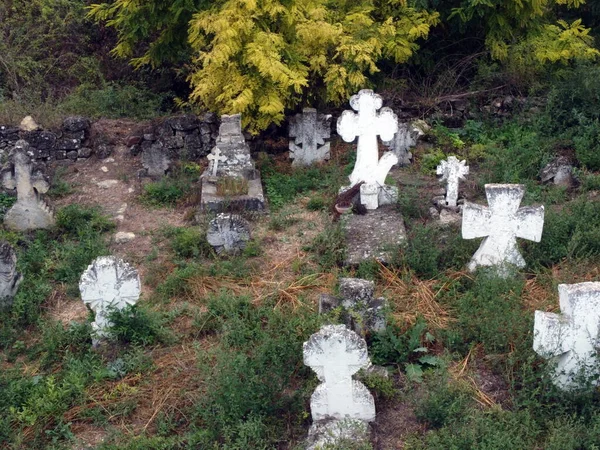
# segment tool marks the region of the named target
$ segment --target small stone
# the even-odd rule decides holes
[[[88,119],[78,116],[70,117],[64,119],[62,127],[64,131],[71,132],[76,132],[86,130],[90,127],[90,123]]]
[[[88,158],[90,157],[92,153],[92,149],[88,147],[83,147],[78,150],[78,157],[83,158]]]
[[[115,159],[111,157],[106,159],[102,162],[106,164],[109,163],[114,163],[115,161]]]
[[[35,121],[32,116],[27,116],[22,119],[22,120],[19,126],[20,130],[29,132],[37,130],[40,128],[38,124]]]
[[[57,140],[56,144],[56,148],[59,150],[64,150],[68,151],[77,150],[82,147],[81,146],[81,141],[77,139],[71,138],[65,138]]]
[[[136,235],[134,233],[130,232],[118,232],[114,235],[114,239],[115,243],[120,244],[126,243],[131,241],[131,240],[135,239]]]
[[[99,144],[96,148],[96,154],[99,159],[105,159],[109,157],[112,154],[113,148],[107,144]]]
[[[66,154],[67,158],[71,160],[76,161],[78,157],[78,151],[72,150],[74,151],[68,151]]]
[[[125,142],[126,146],[130,147],[134,145],[140,144],[143,138],[141,138],[143,137],[138,135],[134,135],[126,138]]]
[[[132,187],[131,187],[129,188],[128,189],[128,193],[134,193],[135,191],[136,190]]]
[[[103,189],[109,189],[119,184],[120,183],[118,180],[112,179],[107,180],[101,181],[96,183],[98,187],[102,188]]]
[[[105,166],[103,166],[99,169],[103,172],[106,173],[108,173],[109,169]]]

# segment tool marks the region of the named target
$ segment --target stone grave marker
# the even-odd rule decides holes
[[[292,166],[307,166],[317,162],[321,162],[330,158],[330,143],[324,140],[329,139],[331,135],[331,115],[318,114],[316,109],[312,108],[304,108],[302,114],[298,114],[290,119],[289,132],[290,138],[296,138],[289,141],[290,158],[293,159]]]
[[[413,156],[410,150],[412,147],[416,146],[418,138],[424,134],[420,128],[412,123],[402,122],[398,124],[398,130],[394,135],[393,139],[389,141],[384,141],[384,144],[395,154],[398,159],[398,165],[403,166],[407,166],[411,164]]]
[[[236,254],[242,251],[251,237],[249,223],[244,219],[237,215],[220,213],[215,219],[210,221],[207,233],[207,241],[215,250],[219,254]]]
[[[200,210],[204,210],[221,212],[227,210],[265,210],[265,203],[259,171],[256,169],[250,153],[250,149],[245,140],[242,130],[240,113],[232,116],[225,115],[221,117],[221,123],[215,147],[209,157],[209,166],[202,176],[202,189]]]
[[[330,420],[354,419],[370,422],[375,419],[375,407],[373,397],[365,386],[360,382],[352,378],[353,374],[370,365],[366,342],[359,336],[342,325],[327,325],[322,327],[320,331],[312,335],[308,341],[304,343],[303,348],[304,364],[312,368],[321,382],[312,395],[310,404],[313,421]]]
[[[447,159],[442,161],[437,167],[436,173],[441,176],[440,181],[446,181],[446,201],[445,199],[446,206],[457,207],[458,196],[459,192],[459,180],[464,179],[469,172],[469,166],[466,166],[466,160],[459,161],[455,156],[449,156]]]
[[[79,285],[82,300],[95,312],[95,320],[92,325],[97,338],[104,338],[108,336],[111,323],[108,317],[111,310],[123,310],[126,306],[135,304],[138,300],[141,292],[141,285],[138,272],[130,265],[119,258],[112,256],[101,256],[94,260],[82,274]]]
[[[342,307],[342,317],[347,327],[359,334],[364,336],[366,332],[379,332],[384,330],[386,326],[386,322],[384,312],[386,306],[386,302],[384,298],[374,298],[375,283],[372,281],[356,278],[341,278],[339,284],[339,298],[327,295],[320,296],[319,301],[319,313],[325,313],[337,307]]]
[[[5,213],[4,222],[7,227],[17,231],[50,228],[55,224],[55,218],[48,205],[41,199],[40,194],[48,192],[49,184],[40,172],[33,173],[33,166],[28,154],[29,144],[23,140],[19,140],[15,145],[14,153],[12,159],[12,170],[4,171],[2,175],[4,188],[17,190],[17,202]]]
[[[595,385],[600,385],[600,362],[597,355],[600,344],[600,282],[586,282],[571,285],[561,284],[558,287],[561,314],[539,311],[535,312],[533,349],[544,358],[552,358],[556,364],[554,382],[560,389],[569,390],[584,386],[587,380],[592,380]]]
[[[167,150],[161,141],[155,141],[144,149],[142,153],[142,165],[146,170],[146,174],[151,177],[162,177],[169,169],[171,165],[171,161],[167,153]]]
[[[472,271],[481,266],[492,266],[497,268],[499,276],[507,277],[510,273],[510,265],[518,267],[525,267],[526,263],[519,251],[516,238],[524,238],[538,243],[541,239],[544,221],[544,206],[518,208],[524,193],[524,185],[502,184],[486,184],[485,189],[489,207],[466,202],[463,210],[462,235],[463,239],[485,238],[468,265],[468,269]]]
[[[0,241],[0,310],[11,306],[13,302],[13,299],[23,279],[23,275],[16,270],[17,264],[17,257],[14,249],[7,241]]]
[[[385,186],[385,179],[392,166],[398,162],[397,156],[391,151],[386,152],[380,160],[377,139],[379,135],[383,141],[390,141],[398,129],[398,121],[397,117],[390,108],[382,108],[382,98],[371,90],[361,90],[358,94],[351,97],[350,104],[357,113],[350,111],[344,111],[337,121],[337,131],[344,141],[351,142],[358,137],[357,152],[355,167],[349,178],[351,187],[360,182],[365,182],[360,188],[360,201],[369,210],[377,209],[379,204],[394,203],[397,197],[397,192],[392,186]]]

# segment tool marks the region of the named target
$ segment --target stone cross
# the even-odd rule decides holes
[[[32,174],[32,163],[27,153],[30,145],[24,140],[18,140],[15,145],[12,170],[3,172],[2,181],[5,188],[17,190],[17,201],[7,212],[4,220],[7,227],[20,231],[43,228],[49,228],[54,225],[55,219],[48,205],[40,198],[39,194],[48,192],[49,184],[40,173]]]
[[[327,325],[322,327],[320,331],[312,335],[308,341],[304,343],[303,348],[304,364],[311,367],[316,373],[318,378],[322,383],[317,387],[311,397],[311,410],[313,421],[329,419],[357,419],[369,422],[375,420],[375,409],[374,400],[368,389],[360,382],[351,378],[353,374],[370,365],[366,342],[355,333],[349,330],[343,325]]]
[[[344,141],[351,142],[358,136],[356,165],[349,178],[352,187],[363,180],[367,185],[372,184],[383,186],[387,174],[393,165],[397,163],[398,159],[392,152],[386,152],[380,160],[379,155],[377,137],[380,136],[383,141],[391,141],[398,129],[398,118],[390,108],[382,108],[382,98],[371,90],[361,90],[358,94],[351,97],[350,104],[357,114],[350,111],[344,111],[337,121],[337,131]]]
[[[310,165],[316,162],[320,162],[330,158],[330,143],[324,141],[331,137],[331,115],[327,115],[317,114],[317,110],[313,108],[304,108],[302,114],[298,114],[290,120],[289,131],[290,138],[295,138],[295,141],[289,141],[290,158],[293,159],[292,166],[297,166]]]
[[[16,254],[14,249],[7,241],[0,241],[0,310],[5,308],[11,306],[20,284],[23,280],[23,275],[16,270],[17,260]]]
[[[219,161],[224,162],[228,159],[227,158],[226,156],[221,154],[221,150],[217,147],[215,147],[212,151],[207,157],[207,158],[212,164],[212,175],[213,177],[217,175],[217,173],[218,165]]]
[[[97,337],[102,338],[108,336],[111,323],[107,315],[113,310],[123,310],[126,306],[135,304],[138,300],[141,292],[140,279],[137,271],[127,263],[115,256],[102,256],[94,260],[82,274],[79,285],[82,299],[96,314],[95,319],[92,325]]]
[[[232,214],[226,214],[222,213],[210,221],[207,233],[207,241],[215,250],[219,254],[236,254],[240,252],[245,248],[247,243],[250,239],[250,224],[240,216]]]
[[[560,310],[562,314],[538,311],[535,312],[533,349],[544,358],[553,358],[556,363],[554,382],[558,387],[566,390],[584,386],[587,382],[592,381],[594,385],[600,385],[600,362],[597,355],[600,344],[600,282],[585,282],[571,285],[563,284],[558,285]]]
[[[484,237],[483,242],[468,265],[469,270],[473,271],[479,266],[493,266],[497,267],[499,275],[506,276],[510,273],[507,263],[523,268],[526,264],[517,246],[516,237],[538,242],[541,240],[544,221],[544,206],[518,208],[524,193],[524,185],[502,184],[486,184],[485,187],[489,208],[472,203],[466,202],[463,210],[462,235],[463,239],[470,239]]]
[[[442,176],[441,181],[447,181],[446,194],[446,206],[456,207],[458,198],[459,186],[459,180],[464,178],[469,172],[469,166],[466,166],[466,160],[459,161],[455,156],[449,156],[447,160],[443,160],[437,167],[436,174]]]

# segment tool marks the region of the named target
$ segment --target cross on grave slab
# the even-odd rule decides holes
[[[386,152],[380,160],[378,150],[377,137],[380,136],[383,141],[391,141],[398,129],[398,118],[389,107],[382,108],[382,98],[371,90],[361,90],[358,94],[351,97],[350,102],[351,107],[357,112],[356,114],[351,111],[344,111],[337,121],[337,131],[344,141],[351,142],[358,136],[357,153],[355,167],[349,178],[352,186],[364,180],[365,184],[374,184],[382,186],[391,167],[399,161],[392,152]]]
[[[129,264],[114,256],[102,256],[94,260],[82,274],[79,285],[82,300],[95,312],[95,320],[91,325],[96,332],[96,336],[100,338],[108,336],[108,329],[112,325],[108,317],[111,310],[123,310],[126,306],[135,304],[138,300],[141,292],[140,279],[137,271]]]
[[[535,312],[533,349],[544,358],[553,358],[556,364],[554,382],[558,387],[567,390],[585,386],[586,382],[591,382],[595,385],[600,385],[600,365],[598,359],[598,348],[600,344],[600,282],[586,282],[572,285],[562,284],[558,285],[560,310],[562,314],[538,311]]]
[[[290,158],[293,159],[292,166],[310,165],[316,162],[320,162],[330,158],[330,143],[324,141],[331,136],[331,115],[327,115],[317,114],[317,110],[313,108],[303,108],[302,114],[298,114],[290,120],[289,133],[290,138],[295,138],[295,140],[289,142]]]
[[[455,156],[449,156],[447,160],[443,160],[437,167],[436,174],[442,176],[440,181],[447,181],[446,194],[446,206],[456,207],[458,198],[459,186],[459,179],[465,179],[465,175],[469,174],[469,166],[466,166],[466,160],[459,161]]]
[[[224,162],[228,159],[227,158],[226,156],[221,154],[221,150],[217,147],[215,147],[212,151],[207,157],[207,158],[210,162],[212,165],[212,176],[216,176],[217,175],[218,165],[219,162]]]
[[[468,270],[473,271],[480,266],[493,266],[497,267],[499,275],[506,276],[510,273],[508,264],[523,268],[526,264],[518,248],[516,238],[524,238],[538,243],[541,239],[544,221],[544,206],[518,208],[524,194],[524,186],[509,184],[486,184],[485,189],[489,207],[466,202],[463,210],[462,235],[463,239],[485,238],[468,265]]]
[[[375,420],[375,411],[374,400],[368,389],[360,382],[351,378],[353,374],[370,365],[366,342],[355,333],[349,330],[343,325],[327,325],[322,327],[320,331],[312,335],[308,341],[304,343],[303,348],[304,364],[311,367],[316,373],[318,378],[322,383],[317,387],[311,397],[311,410],[313,421],[332,419],[340,420],[345,418],[363,420],[369,422]]]
[[[17,201],[7,212],[4,219],[5,223],[9,228],[21,231],[43,228],[51,228],[55,222],[53,213],[45,202],[41,199],[39,195],[48,191],[50,185],[40,173],[32,174],[32,163],[28,155],[29,145],[25,140],[18,140],[15,145],[14,154],[12,159],[13,170],[3,172],[2,181],[4,188],[17,190]]]

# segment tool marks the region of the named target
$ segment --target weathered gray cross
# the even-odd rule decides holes
[[[349,178],[352,187],[363,180],[366,184],[384,185],[385,178],[390,169],[399,160],[392,152],[388,152],[379,160],[377,137],[380,136],[383,141],[390,141],[398,129],[398,121],[397,117],[390,108],[382,108],[382,98],[371,90],[361,90],[358,94],[351,97],[350,102],[351,107],[357,112],[356,114],[351,111],[344,111],[337,121],[337,133],[347,142],[351,142],[358,136],[357,153],[355,167]]]
[[[140,281],[138,273],[132,266],[120,259],[113,256],[102,256],[93,261],[84,272],[81,277],[79,285],[82,300],[96,313],[95,320],[92,325],[98,337],[105,337],[111,324],[108,317],[111,310],[120,310],[137,302],[141,292]]]
[[[556,365],[554,383],[565,390],[580,387],[590,380],[596,385],[600,385],[600,367],[597,355],[600,344],[600,282],[585,282],[571,285],[563,284],[558,285],[560,310],[562,314],[538,311],[535,312],[533,349],[543,357],[555,359]]]
[[[39,174],[32,174],[32,164],[27,152],[29,145],[26,141],[20,141],[16,142],[13,160],[14,166],[13,171],[3,173],[3,181],[4,188],[11,189],[17,189],[17,202],[29,202],[38,198],[38,194],[47,192],[49,188],[48,182]]]
[[[366,342],[355,333],[349,330],[343,325],[326,325],[317,333],[313,334],[303,347],[304,363],[313,369],[322,383],[317,388],[311,396],[311,413],[314,421],[326,419],[342,419],[347,418],[371,421],[375,419],[375,409],[373,397],[362,383],[352,379],[352,375],[361,369],[370,365]]]
[[[445,160],[441,161],[437,168],[436,173],[442,176],[440,181],[447,181],[446,194],[446,204],[449,206],[456,207],[458,198],[459,186],[459,179],[465,179],[465,175],[469,174],[469,166],[466,166],[466,160],[459,161],[455,156],[450,156]]]
[[[486,184],[485,189],[489,207],[466,202],[463,210],[462,235],[463,239],[485,238],[467,267],[473,272],[478,266],[497,266],[500,275],[507,276],[509,271],[506,263],[521,267],[525,267],[525,262],[518,249],[516,237],[539,242],[542,234],[544,221],[544,206],[518,208],[524,193],[524,185],[500,184]]]
[[[303,108],[302,114],[298,114],[291,119],[289,127],[289,136],[296,139],[289,142],[290,158],[294,159],[291,165],[295,166],[308,165],[329,159],[330,155],[330,143],[324,141],[331,136],[331,115],[327,115],[317,114],[317,110],[313,108]]]
[[[212,151],[207,157],[207,158],[212,164],[212,176],[216,176],[217,174],[218,165],[219,161],[224,162],[228,159],[227,158],[226,156],[221,154],[221,150],[217,147],[215,147]]]

